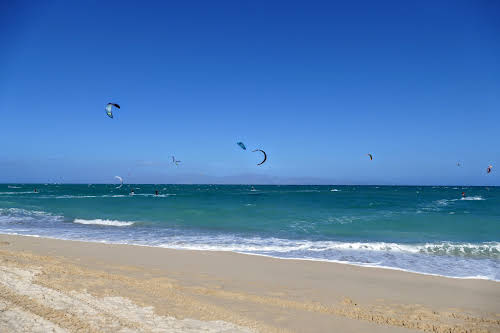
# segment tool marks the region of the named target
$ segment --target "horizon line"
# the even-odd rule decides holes
[[[292,184],[282,184],[260,183],[127,183],[122,185],[194,185],[192,186],[201,185],[209,185],[232,186],[387,186],[387,187],[391,186],[414,187],[414,186],[429,187],[437,186],[442,187],[462,186],[471,187],[500,187],[500,185],[484,185],[450,184],[379,184],[313,184],[315,183],[308,184],[304,183]],[[12,183],[6,183],[0,182],[0,185],[118,185],[115,183],[105,183],[101,182],[91,183],[82,182],[76,183],[40,183],[36,182]]]

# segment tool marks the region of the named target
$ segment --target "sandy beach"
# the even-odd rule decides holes
[[[333,263],[298,260],[287,260],[225,252],[189,251],[127,245],[115,245],[8,235],[0,235],[0,332],[292,332],[500,332],[500,284],[494,281],[454,279],[376,268],[369,268]]]

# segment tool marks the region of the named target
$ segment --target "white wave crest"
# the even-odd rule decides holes
[[[63,220],[63,216],[55,215],[47,212],[34,210],[30,210],[19,208],[0,208],[0,224],[23,223],[36,221],[43,222],[59,222]]]
[[[481,257],[489,257],[500,258],[500,242],[490,242],[481,244],[461,243],[456,243],[444,242],[442,243],[434,244],[430,243],[416,247],[420,253],[440,255],[466,256]]]
[[[478,201],[487,200],[480,196],[469,196],[471,197],[466,197],[451,199],[443,199],[433,202],[439,206],[447,206],[451,203],[458,201]]]
[[[480,196],[475,196],[471,197],[464,197],[459,200],[469,200],[473,201],[482,200],[486,200]]]
[[[164,194],[159,194],[157,195],[153,193],[143,193],[139,194],[135,193],[132,195],[136,196],[151,197],[163,197],[174,196],[177,194],[172,194],[168,193]]]
[[[90,225],[96,225],[117,226],[130,226],[134,224],[134,222],[111,220],[95,219],[91,220],[79,219],[75,219],[74,222],[75,223]]]
[[[404,244],[381,242],[348,242],[326,241],[290,240],[274,238],[254,238],[242,239],[222,236],[212,237],[209,239],[183,236],[179,238],[175,237],[171,238],[168,242],[159,244],[156,246],[195,250],[247,252],[254,253],[288,253],[297,251],[302,252],[324,253],[333,251],[362,252],[391,252],[413,254],[446,255],[465,257],[479,257],[500,258],[500,242],[491,242],[478,244],[466,243],[452,243],[448,242],[420,244]]]
[[[8,216],[25,217],[59,217],[63,218],[60,216],[54,215],[50,213],[42,211],[33,210],[29,210],[20,208],[0,208],[0,215]]]
[[[81,198],[95,198],[98,196],[92,195],[62,195],[60,196],[56,196],[53,198],[60,199],[64,199]]]

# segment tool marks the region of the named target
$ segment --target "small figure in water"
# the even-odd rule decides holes
[[[130,195],[134,195],[135,193],[133,188],[130,193]]]
[[[462,192],[462,197],[465,198],[466,196],[465,192]]]
[[[34,193],[38,193],[38,192],[37,188],[34,188]]]
[[[158,190],[155,190],[155,196],[158,196]]]

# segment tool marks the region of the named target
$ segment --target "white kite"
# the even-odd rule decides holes
[[[120,181],[120,185],[117,187],[116,188],[118,189],[122,187],[123,185],[123,181],[122,177],[118,176],[116,176],[114,177]]]

